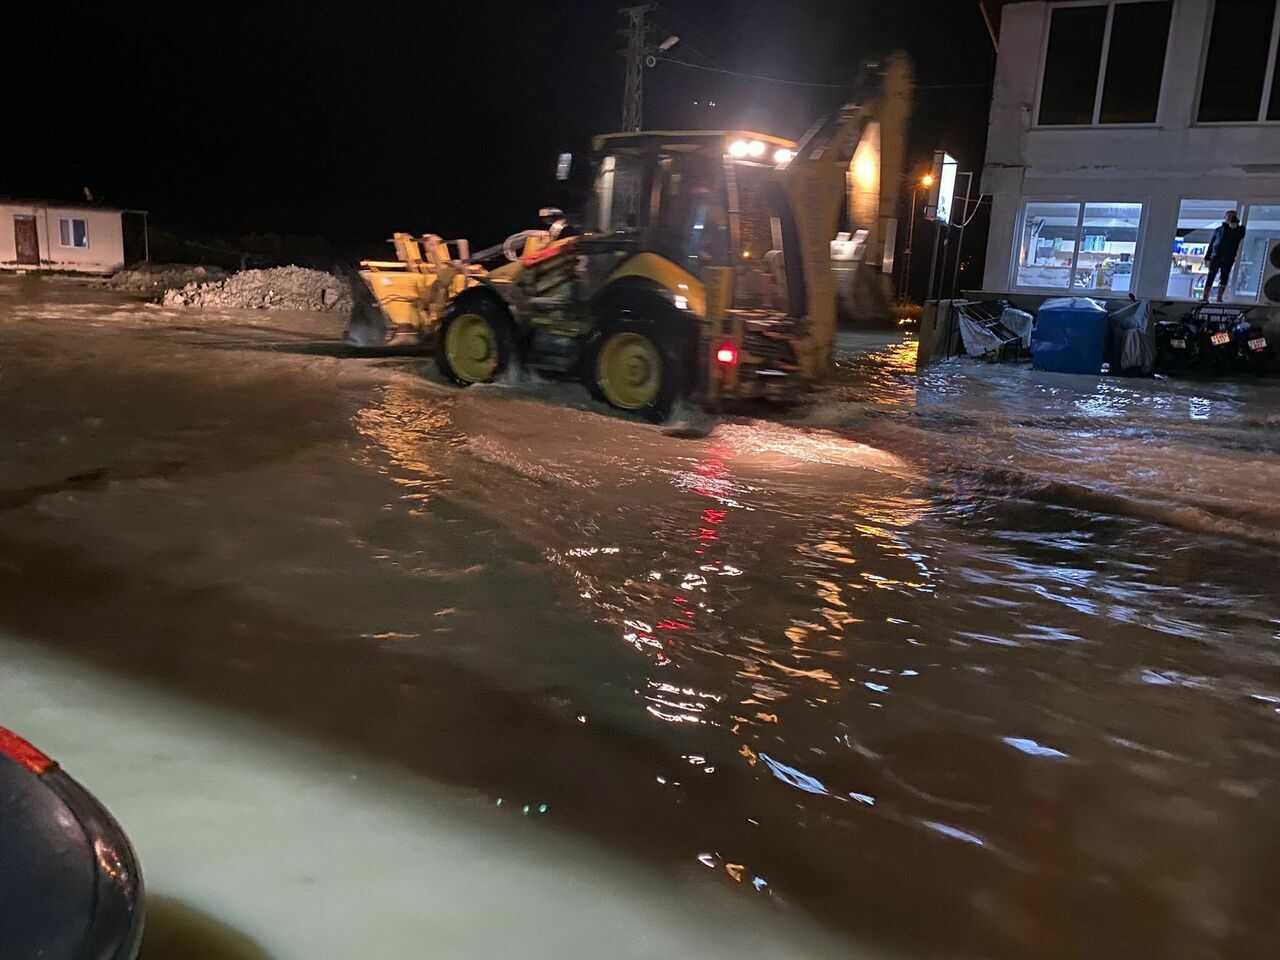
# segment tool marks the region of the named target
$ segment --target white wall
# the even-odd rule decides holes
[[[1155,126],[1036,128],[1033,123],[1041,58],[1049,25],[1050,5],[1039,0],[1014,4],[1003,8],[999,55],[992,102],[983,190],[992,197],[992,215],[983,288],[990,292],[1010,291],[1017,217],[1023,198],[1144,202],[1145,208],[1139,241],[1135,292],[1142,297],[1164,297],[1181,198],[1269,201],[1280,202],[1280,124],[1193,125],[1211,0],[1175,0],[1160,104]]]
[[[14,215],[34,216],[37,226],[40,262],[38,269],[74,271],[109,275],[124,265],[122,216],[119,211],[86,207],[9,203],[0,203],[0,269],[36,269],[35,265],[17,264]],[[88,247],[61,247],[59,224],[61,218],[85,219]]]

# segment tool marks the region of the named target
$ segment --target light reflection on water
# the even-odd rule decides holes
[[[955,376],[944,372],[922,397],[901,345],[871,374],[857,361],[834,406],[858,407],[855,437],[764,423],[728,423],[703,441],[678,441],[585,413],[566,415],[554,443],[533,434],[523,402],[489,400],[484,425],[459,442],[446,416],[391,392],[356,420],[389,461],[392,478],[422,481],[434,496],[464,496],[470,506],[520,518],[511,535],[533,540],[587,618],[610,626],[630,694],[609,708],[664,741],[684,772],[655,771],[656,782],[675,797],[714,796],[690,830],[715,835],[729,809],[751,828],[729,848],[688,852],[732,881],[769,877],[768,888],[855,928],[925,910],[945,948],[999,956],[1176,956],[1266,941],[1264,860],[1244,852],[1240,837],[1256,833],[1274,846],[1275,761],[1280,758],[1280,690],[1275,585],[1240,570],[1241,546],[1130,515],[1047,502],[1009,484],[995,489],[981,472],[956,470],[946,458],[972,443],[986,462],[1014,447],[1088,475],[1095,464],[1080,445],[1114,441],[1099,423],[1133,417],[1134,390],[1107,385],[1084,398],[1055,383],[1031,386],[1058,406],[1029,412],[1024,389],[1012,411],[1000,406],[1017,386],[1001,380],[975,386],[987,406],[934,413],[932,403],[956,396]],[[565,661],[562,686],[585,701],[603,680]],[[1010,448],[994,445],[991,431],[957,433],[1001,410]],[[1146,416],[1186,418],[1186,404],[1150,404]],[[1270,569],[1269,554],[1254,553],[1251,569]],[[905,407],[913,423],[879,416]],[[425,491],[405,484],[407,501]]]
[[[449,481],[435,463],[437,441],[457,436],[452,432],[447,403],[424,404],[421,397],[402,385],[391,384],[380,389],[378,402],[359,408],[352,418],[354,428],[382,454],[376,458],[366,449],[360,453],[358,461],[386,475],[403,490],[401,499],[412,504],[414,513],[431,500],[435,489]]]

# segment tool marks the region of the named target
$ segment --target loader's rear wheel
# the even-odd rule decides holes
[[[678,350],[661,337],[654,326],[643,322],[618,323],[605,331],[589,367],[590,386],[595,396],[616,408],[637,414],[655,422],[666,420],[675,402],[684,392],[683,364]]]
[[[511,361],[514,339],[510,319],[495,305],[482,300],[448,312],[442,321],[436,355],[438,368],[445,377],[460,385],[488,382],[503,372]]]

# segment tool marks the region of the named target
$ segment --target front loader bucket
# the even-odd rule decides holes
[[[359,348],[417,347],[427,344],[431,330],[422,296],[423,275],[402,271],[361,270],[352,273],[349,278],[353,305],[344,339],[347,345]]]
[[[386,320],[368,286],[357,271],[353,271],[347,276],[351,292],[352,306],[344,336],[344,341],[347,345],[355,347],[380,347],[385,345],[387,333]]]

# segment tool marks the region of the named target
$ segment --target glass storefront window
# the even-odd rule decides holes
[[[1255,204],[1247,207],[1244,216],[1246,231],[1235,266],[1231,287],[1234,297],[1244,300],[1256,300],[1269,240],[1280,238],[1280,204]]]
[[[1084,204],[1067,202],[1031,202],[1025,206],[1020,237],[1015,285],[1019,287],[1089,291],[1127,292],[1132,288],[1136,249],[1143,208],[1141,203],[1097,202]]]
[[[1207,271],[1204,261],[1205,252],[1215,230],[1223,221],[1229,210],[1241,210],[1237,200],[1204,200],[1188,199],[1181,200],[1166,292],[1166,296],[1175,299],[1198,299],[1202,297]]]
[[[1073,287],[1080,289],[1127,293],[1131,288],[1139,228],[1143,209],[1141,203],[1090,203],[1085,206],[1081,240]]]
[[[1025,205],[1022,222],[1016,280],[1016,286],[1069,289],[1074,265],[1076,240],[1078,236],[1081,211],[1081,205],[1077,203],[1032,202]]]

